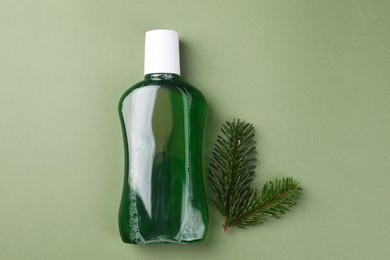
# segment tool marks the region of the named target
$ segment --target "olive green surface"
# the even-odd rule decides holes
[[[190,1],[42,0],[30,1],[2,0],[0,8],[0,259],[298,259],[389,259],[390,248],[390,2],[382,0],[250,1]],[[305,193],[299,204],[279,220],[272,220],[264,225],[244,230],[233,229],[224,234],[221,224],[223,220],[209,199],[210,225],[207,241],[196,244],[135,246],[121,242],[117,224],[117,216],[122,188],[124,161],[122,136],[117,106],[120,97],[126,89],[143,78],[144,32],[157,28],[166,28],[178,31],[181,38],[183,78],[201,90],[209,104],[205,153],[210,154],[212,143],[222,122],[236,117],[252,122],[256,128],[259,164],[255,183],[259,188],[263,182],[277,177],[292,176],[301,181]]]

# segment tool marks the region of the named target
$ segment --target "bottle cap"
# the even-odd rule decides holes
[[[145,52],[144,71],[144,75],[154,73],[168,73],[180,75],[179,43],[178,32],[171,30],[153,30],[146,32],[145,41]]]

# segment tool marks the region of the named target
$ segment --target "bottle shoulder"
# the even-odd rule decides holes
[[[178,78],[174,80],[178,85],[178,86],[183,88],[183,90],[189,93],[195,98],[197,98],[205,101],[205,98],[201,91],[199,90],[195,87],[189,83],[185,81],[180,78]]]
[[[129,94],[134,90],[136,89],[144,86],[147,85],[148,81],[151,81],[147,79],[145,79],[133,85],[125,91],[122,95],[120,99],[120,102],[119,103],[121,104],[125,97]]]
[[[168,90],[168,91],[179,92],[188,97],[192,99],[196,99],[203,103],[206,103],[206,100],[203,94],[195,87],[189,83],[185,81],[180,78],[174,78],[176,79],[162,80],[157,80],[145,79],[135,84],[126,90],[123,94],[120,99],[119,106],[127,96],[132,92],[137,89],[147,88],[151,87],[155,88],[156,86]]]

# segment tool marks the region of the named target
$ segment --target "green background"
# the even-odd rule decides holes
[[[390,180],[390,1],[368,1],[339,0],[327,1],[226,1],[116,1],[44,0],[28,1],[1,0],[0,12],[0,259],[387,259],[390,254]],[[259,152],[256,185],[277,177],[292,176],[301,181],[305,193],[298,206],[278,220],[246,230],[232,229],[225,234],[220,226],[223,220],[211,203],[209,236],[206,242],[192,245],[168,245],[134,246],[121,243],[117,225],[117,214],[122,187],[124,163],[122,137],[116,103],[126,89],[143,78],[144,32],[158,28],[176,29],[181,37],[183,77],[203,92],[209,104],[206,152],[210,153],[212,143],[222,123],[235,117],[254,123]]]

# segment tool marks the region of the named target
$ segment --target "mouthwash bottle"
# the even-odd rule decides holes
[[[119,228],[122,240],[126,243],[138,244],[159,243],[187,243],[204,240],[206,236],[208,225],[208,210],[206,202],[203,179],[202,150],[203,135],[206,112],[206,101],[201,92],[180,78],[179,41],[177,32],[169,30],[154,30],[146,32],[145,49],[144,80],[136,84],[125,92],[119,101],[119,112],[123,132],[125,152],[125,172],[123,190],[119,213]]]

